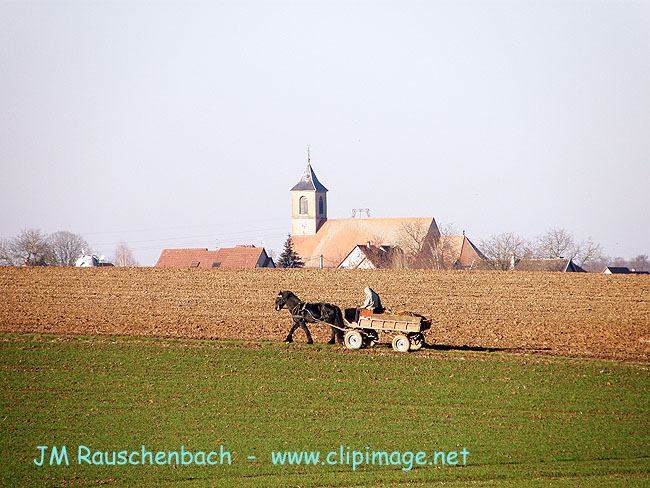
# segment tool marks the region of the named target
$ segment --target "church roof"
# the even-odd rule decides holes
[[[290,190],[293,191],[328,191],[326,187],[321,184],[315,174],[309,162],[299,182]]]
[[[302,259],[307,267],[318,267],[320,263],[320,256],[323,255],[323,263],[325,267],[336,267],[351,251],[358,244],[366,245],[369,243],[392,246],[398,244],[405,238],[405,234],[410,228],[419,227],[436,239],[439,232],[434,217],[426,218],[396,218],[374,219],[334,219],[325,221],[315,235],[292,235],[293,249]]]

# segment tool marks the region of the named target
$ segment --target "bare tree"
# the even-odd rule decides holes
[[[591,263],[599,260],[602,256],[602,249],[600,245],[592,241],[591,236],[577,244],[574,250],[574,258],[579,266],[583,267],[587,266]]]
[[[441,224],[438,226],[440,234],[443,235],[458,235],[460,234],[457,228],[454,223],[448,223],[446,224]]]
[[[368,244],[378,246],[384,245],[384,244],[386,240],[382,235],[376,233],[369,236],[367,245]]]
[[[429,228],[423,224],[415,222],[406,222],[400,227],[398,245],[409,259],[413,260],[423,251],[427,237],[429,232]]]
[[[451,269],[454,265],[457,258],[454,254],[454,249],[451,241],[442,237],[456,230],[452,225],[442,225],[442,232],[438,229],[433,230],[425,224],[412,222],[407,222],[400,228],[400,238],[397,245],[403,251],[393,256],[393,266],[397,268]]]
[[[131,251],[124,242],[120,242],[117,246],[114,257],[113,262],[115,266],[126,267],[132,267],[139,266],[138,262],[135,259]]]
[[[573,259],[575,256],[575,244],[573,236],[569,232],[564,229],[552,229],[537,238],[536,247],[536,251],[537,257],[550,259],[557,258],[569,258]]]
[[[11,240],[5,239],[0,239],[0,266],[13,266],[17,264],[11,250]]]
[[[590,272],[599,273],[603,271],[606,266],[610,265],[613,261],[612,257],[606,256],[601,254],[601,255],[585,263],[583,267],[586,271]]]
[[[394,251],[391,255],[391,258],[389,266],[393,269],[409,269],[411,266],[411,260],[403,250],[398,246],[393,246]]]
[[[489,262],[493,268],[501,270],[508,270],[512,268],[517,260],[528,257],[532,254],[529,243],[524,239],[510,232],[491,236],[486,240],[481,241],[480,246],[483,253],[489,260]]]
[[[87,242],[80,236],[67,231],[59,231],[52,234],[48,237],[48,242],[50,247],[51,257],[51,264],[59,266],[73,266],[78,258],[82,256],[84,252],[90,252],[90,248]]]
[[[642,254],[643,255],[638,255],[629,261],[629,267],[637,271],[650,271],[650,261],[648,255]]]
[[[568,258],[576,261],[579,266],[584,267],[593,261],[597,261],[601,257],[602,253],[600,245],[593,242],[590,237],[580,242],[576,242],[571,233],[564,229],[553,229],[538,237],[536,248],[537,257],[544,258]]]
[[[398,242],[395,243],[402,251],[401,255],[395,255],[393,261],[393,266],[398,268],[407,269],[417,267],[416,262],[421,253],[423,252],[429,231],[428,226],[415,222],[405,222],[401,227],[399,231]]]
[[[38,265],[48,264],[51,259],[51,249],[45,235],[38,229],[23,229],[18,236],[10,240],[8,244],[8,253],[12,260],[13,264]]]

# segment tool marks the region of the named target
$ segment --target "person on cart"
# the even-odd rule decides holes
[[[365,300],[364,304],[356,309],[355,316],[355,322],[358,323],[361,310],[370,310],[374,313],[383,313],[384,309],[381,303],[379,295],[369,287],[366,286],[364,290],[365,294]]]

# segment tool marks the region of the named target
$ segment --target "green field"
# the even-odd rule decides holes
[[[299,344],[215,342],[20,335],[4,334],[0,346],[2,362],[1,389],[0,481],[6,486],[241,486],[245,487],[334,486],[644,486],[650,485],[650,377],[648,364],[527,356],[484,352],[428,350],[400,356],[383,347],[353,352],[334,346],[310,346]],[[203,465],[90,465],[77,463],[78,445],[87,446],[91,452],[152,451],[220,452],[221,445],[230,455],[230,464]],[[397,452],[400,464],[359,466],[339,463],[295,466],[272,464],[271,452],[300,451],[340,452],[342,445],[344,453]],[[439,453],[468,451],[465,466],[459,453],[458,464],[408,464],[408,453],[425,452],[429,462]],[[42,467],[33,462],[41,456],[36,446],[66,446],[70,465],[49,465],[50,450]]]

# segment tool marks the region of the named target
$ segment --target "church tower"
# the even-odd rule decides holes
[[[326,194],[328,190],[318,180],[310,164],[310,156],[308,152],[308,163],[304,173],[298,183],[291,189],[292,207],[292,235],[315,235],[319,228],[327,219],[327,199]]]

